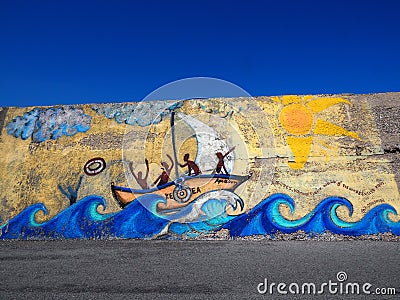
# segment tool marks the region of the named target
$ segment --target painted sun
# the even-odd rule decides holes
[[[316,98],[312,96],[284,96],[280,97],[273,97],[273,101],[280,103],[282,106],[278,113],[279,122],[286,135],[286,141],[292,152],[294,157],[294,162],[288,162],[289,166],[294,169],[302,169],[310,156],[311,146],[316,135],[337,136],[347,136],[359,140],[361,140],[357,133],[347,130],[340,126],[319,118],[317,114],[334,105],[341,103],[351,105],[350,102],[342,98],[331,98],[327,97],[321,98]]]

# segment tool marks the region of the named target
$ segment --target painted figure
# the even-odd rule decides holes
[[[194,175],[198,175],[202,173],[201,172],[199,168],[195,162],[191,160],[189,160],[189,153],[186,153],[183,158],[185,162],[185,164],[179,164],[181,168],[187,166],[188,168],[188,175],[190,176],[193,170]]]
[[[82,183],[83,175],[81,175],[79,179],[76,187],[75,190],[70,186],[67,187],[67,192],[59,183],[58,188],[62,194],[68,198],[70,202],[70,205],[72,205],[76,203],[78,196],[78,192]]]
[[[228,174],[228,170],[227,172],[224,162],[224,158],[235,149],[235,146],[234,146],[227,152],[223,155],[221,152],[217,152],[216,155],[218,159],[218,162],[215,171],[215,173],[221,173],[222,169],[222,167],[225,172],[225,174]]]
[[[161,186],[168,182],[170,178],[169,179],[169,175],[171,171],[174,166],[174,162],[170,155],[167,154],[167,156],[170,160],[171,162],[171,166],[170,168],[167,162],[163,162],[160,164],[164,167],[161,168],[163,171],[159,177],[155,180],[153,184],[156,185],[157,183],[157,187]]]
[[[144,178],[141,171],[139,171],[137,175],[135,173],[133,169],[132,162],[130,162],[129,166],[132,174],[137,182],[143,190],[144,189],[149,189],[149,187],[147,183],[147,181],[149,173],[149,164],[147,159],[145,159],[146,169],[146,174]]]

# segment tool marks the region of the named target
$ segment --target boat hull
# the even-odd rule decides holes
[[[180,182],[170,182],[160,187],[147,190],[138,190],[124,187],[116,186],[112,183],[111,187],[113,195],[119,204],[122,209],[140,196],[151,194],[158,195],[166,199],[165,203],[159,203],[157,209],[161,211],[172,210],[178,209],[186,206],[199,196],[204,193],[217,190],[224,190],[233,191],[249,178],[249,176],[242,176],[219,174],[212,175],[187,176],[183,177]]]

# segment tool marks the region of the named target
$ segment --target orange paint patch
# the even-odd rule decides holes
[[[299,104],[293,104],[284,107],[281,111],[279,115],[279,119],[282,126],[288,133],[295,135],[302,135],[306,134],[310,132],[313,126],[314,122],[314,117],[311,111],[303,105]]]

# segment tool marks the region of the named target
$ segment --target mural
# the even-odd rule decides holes
[[[32,137],[32,141],[39,143],[51,139],[56,140],[63,136],[72,136],[79,132],[85,132],[90,129],[91,117],[88,115],[84,114],[82,110],[69,107],[62,107],[58,108],[52,108],[44,109],[36,108],[23,114],[23,116],[17,116],[12,121],[7,124],[7,130],[8,134],[18,137],[24,140]]]
[[[342,103],[351,104],[350,102],[342,98],[315,98],[311,96],[299,97],[301,96],[283,96],[282,98],[274,97],[273,100],[283,105],[279,112],[279,120],[281,126],[286,133],[286,141],[293,153],[295,161],[287,164],[294,169],[299,169],[303,168],[309,156],[313,139],[317,135],[340,135],[349,136],[356,139],[361,140],[357,133],[348,131],[340,126],[331,123],[317,117],[316,114],[336,104]]]
[[[339,97],[313,96],[268,97],[147,102],[137,103],[67,106],[47,108],[8,108],[2,121],[0,149],[3,158],[0,162],[2,173],[0,184],[0,239],[141,238],[147,239],[198,238],[222,232],[233,238],[260,235],[273,237],[282,233],[291,234],[302,232],[310,237],[320,234],[345,235],[357,237],[385,233],[400,235],[400,222],[397,212],[400,208],[399,193],[389,162],[375,155],[381,151],[380,140],[368,103]]]

